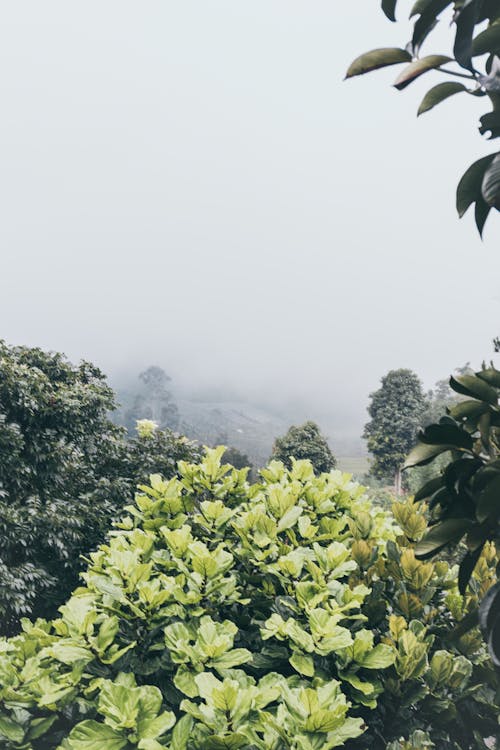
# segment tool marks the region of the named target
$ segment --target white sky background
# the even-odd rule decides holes
[[[18,0],[0,3],[0,248],[1,256],[0,335],[10,342],[65,351],[71,359],[91,358],[110,373],[158,363],[183,383],[227,384],[251,395],[266,393],[269,399],[296,401],[331,429],[360,434],[368,394],[390,368],[411,367],[430,385],[469,359],[477,366],[492,353],[491,339],[500,333],[500,215],[491,215],[481,244],[470,214],[459,223],[454,209],[454,186],[471,161],[498,148],[479,137],[474,119],[487,110],[484,100],[457,97],[416,121],[415,113],[422,94],[440,77],[430,74],[401,94],[390,87],[398,68],[342,83],[347,64],[360,53],[374,47],[403,43],[409,35],[404,25],[390,25],[374,0],[88,0],[84,2]],[[430,42],[428,52],[447,52]]]

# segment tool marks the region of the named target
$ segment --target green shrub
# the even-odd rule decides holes
[[[443,750],[485,747],[480,739],[494,733],[497,722],[494,691],[498,687],[476,631],[445,641],[450,626],[470,610],[473,594],[460,597],[447,564],[416,561],[410,540],[420,539],[426,528],[421,505],[395,504],[396,523],[386,512],[373,508],[360,486],[338,471],[316,477],[309,461],[295,461],[290,471],[277,461],[261,472],[261,484],[248,485],[245,471],[221,465],[222,448],[208,451],[201,465],[179,463],[179,477],[165,481],[154,475],[101,548],[90,556],[83,586],[76,590],[55,621],[24,622],[21,635],[0,642],[0,732],[5,750],[161,750],[225,750],[324,750],[340,746],[375,750],[414,747],[419,737]],[[495,559],[488,546],[475,573],[479,586],[488,587]]]

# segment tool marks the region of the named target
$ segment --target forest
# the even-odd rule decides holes
[[[121,371],[104,368],[84,355],[99,329],[90,327],[77,358],[50,347],[0,338],[0,750],[399,750],[498,750],[500,744],[500,371],[495,363],[500,341],[495,335],[481,364],[463,359],[431,385],[421,372],[408,366],[400,341],[393,341],[387,367],[375,377],[369,362],[361,383],[371,382],[363,402],[363,418],[344,428],[347,401],[359,372],[351,364],[343,381],[331,387],[331,404],[321,404],[321,356],[329,347],[339,360],[349,358],[334,336],[319,349],[293,329],[282,308],[266,323],[271,343],[292,329],[294,346],[282,368],[286,376],[265,394],[225,372],[239,345],[252,373],[263,367],[270,352],[230,333],[232,307],[224,300],[224,314],[213,328],[195,292],[206,280],[194,273],[189,281],[168,278],[168,284],[181,286],[186,302],[173,324],[185,336],[185,314],[194,299],[207,366],[227,349],[218,384],[200,367],[182,382],[173,352],[166,351],[162,320],[153,320],[154,286],[134,286],[135,298],[127,297],[132,317],[145,310],[155,340],[156,360],[137,353]],[[393,84],[399,92],[428,74],[445,77],[423,95],[419,116],[458,94],[494,109],[481,116],[479,134],[500,137],[500,5],[498,0],[418,0],[409,8],[412,37],[403,47],[376,47],[347,65],[346,81],[393,65],[405,65]],[[460,178],[455,198],[460,219],[472,206],[479,237],[500,209],[500,153],[477,159]],[[452,298],[462,306],[449,317],[454,329],[439,329],[443,341],[459,332],[465,339],[473,302],[472,284]],[[443,43],[437,21],[449,17],[450,54],[421,54],[422,44]],[[309,392],[300,401],[287,394],[287,378],[299,382],[310,369]],[[400,1],[382,0],[377,10],[399,30]],[[346,321],[359,304],[356,276],[340,280],[353,285],[352,307],[343,310]],[[300,314],[308,303],[305,296],[291,301]],[[483,271],[474,274],[474,283],[485,284]],[[140,349],[129,324],[125,335]],[[411,313],[421,315],[423,296]],[[253,287],[251,301],[265,293]],[[332,274],[332,296],[340,278]]]

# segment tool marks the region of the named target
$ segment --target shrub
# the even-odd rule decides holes
[[[179,476],[166,481],[153,475],[101,548],[90,555],[83,586],[76,590],[55,621],[24,622],[22,634],[0,642],[0,731],[6,750],[133,750],[202,750],[258,750],[320,750],[341,746],[376,750],[414,747],[419,738],[444,750],[485,747],[479,742],[497,727],[494,701],[495,675],[490,672],[477,631],[445,642],[449,626],[469,611],[472,595],[459,596],[446,563],[417,562],[410,543],[426,531],[421,505],[395,504],[395,522],[386,512],[372,508],[361,487],[337,471],[316,477],[309,461],[295,461],[290,471],[277,461],[261,471],[261,484],[248,485],[245,471],[221,465],[222,448],[208,451],[200,464],[179,463]],[[475,575],[480,586],[488,586],[495,559],[487,546]]]
[[[327,440],[321,433],[317,424],[311,420],[300,426],[291,426],[285,435],[275,440],[271,459],[282,461],[286,467],[290,469],[292,465],[292,459],[308,459],[317,473],[327,472],[335,468],[336,460],[330,449]]]

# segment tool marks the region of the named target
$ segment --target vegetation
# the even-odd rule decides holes
[[[493,109],[481,117],[479,131],[491,139],[500,137],[500,8],[498,0],[416,0],[411,10],[411,18],[415,18],[411,40],[402,48],[378,48],[360,56],[352,63],[347,72],[347,77],[357,76],[376,69],[397,64],[406,65],[394,83],[396,89],[403,90],[415,80],[430,71],[437,70],[444,75],[444,80],[430,89],[425,96],[418,110],[419,115],[428,111],[446,99],[457,94],[467,94],[476,97],[487,97]],[[500,211],[500,151],[479,159],[464,174],[457,188],[457,210],[461,217],[474,203],[476,224],[481,234],[488,215],[492,207]],[[453,11],[452,20],[455,27],[453,51],[450,55],[436,54],[421,55],[421,48],[435,28],[441,15],[448,10]],[[382,10],[391,21],[395,21],[397,0],[382,0]]]
[[[407,467],[430,464],[444,454],[447,460],[443,468],[421,488],[416,496],[422,499],[428,498],[433,511],[435,523],[417,548],[422,557],[431,556],[442,549],[465,538],[466,552],[460,564],[459,585],[461,592],[465,592],[485,546],[492,542],[500,542],[500,409],[499,405],[500,383],[500,371],[484,365],[480,372],[450,378],[451,389],[466,398],[447,410],[448,414],[437,423],[429,426],[420,434],[418,444],[410,454],[406,463]],[[480,624],[487,641],[493,662],[500,667],[500,583],[496,583],[484,597],[479,613]]]
[[[370,396],[371,400],[368,410],[371,419],[365,427],[364,436],[367,440],[368,449],[374,458],[371,468],[371,474],[380,479],[394,482],[396,494],[402,494],[402,477],[401,472],[406,456],[414,444],[418,429],[422,424],[428,405],[418,376],[409,369],[391,370],[382,380],[381,388]]]
[[[224,448],[208,451],[201,464],[179,463],[179,477],[166,481],[154,475],[100,549],[91,555],[84,580],[53,622],[24,622],[22,634],[0,643],[0,735],[6,750],[133,750],[196,750],[207,749],[316,750],[344,746],[349,749],[398,750],[436,746],[443,750],[485,747],[482,738],[493,734],[497,726],[495,695],[498,680],[486,661],[481,639],[475,631],[448,640],[449,627],[475,605],[475,594],[459,595],[447,563],[418,562],[411,547],[426,529],[422,505],[395,503],[395,519],[371,507],[362,489],[339,471],[316,476],[309,461],[293,461],[291,470],[274,461],[263,471],[261,484],[248,485],[245,471],[221,465]],[[474,575],[479,589],[489,586],[495,556],[486,544]]]
[[[292,426],[285,435],[275,441],[272,453],[272,458],[283,462],[286,467],[291,468],[293,459],[305,459],[310,460],[316,473],[327,472],[336,467],[336,460],[329,447],[327,440],[321,433],[317,424],[309,421],[300,426]]]
[[[138,376],[142,386],[141,391],[136,394],[130,407],[126,412],[124,423],[129,432],[133,433],[137,421],[145,419],[154,421],[162,429],[176,430],[179,425],[179,414],[178,409],[168,385],[171,379],[163,369],[157,366],[150,366]]]
[[[102,373],[88,362],[73,367],[62,355],[24,347],[10,347],[0,341],[0,632],[11,632],[17,628],[20,615],[44,616],[54,613],[76,585],[81,565],[80,555],[93,549],[102,541],[112,519],[133,496],[137,483],[146,479],[153,469],[169,477],[175,473],[177,460],[184,458],[193,459],[198,454],[192,445],[170,434],[159,432],[127,441],[122,430],[110,421],[108,414],[114,407],[114,396]]]

